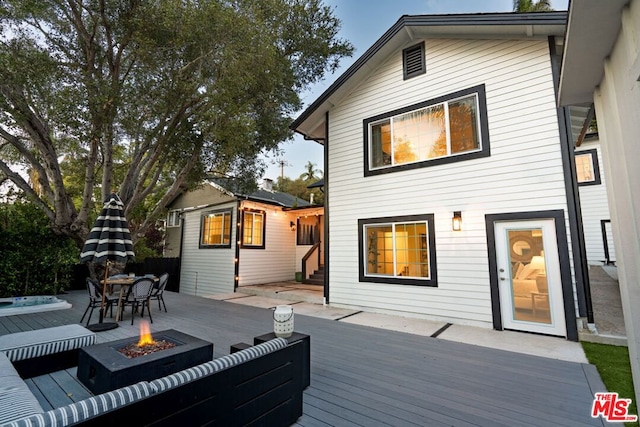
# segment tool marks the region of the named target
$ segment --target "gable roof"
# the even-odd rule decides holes
[[[442,15],[404,15],[388,30],[301,114],[291,125],[291,129],[301,134],[306,138],[323,143],[325,137],[326,113],[346,96],[392,54],[420,40],[428,38],[475,38],[480,39],[519,38],[545,38],[551,36],[564,36],[567,13],[564,10],[557,12],[513,13],[450,14]]]
[[[243,188],[239,186],[236,180],[221,178],[213,178],[207,181],[217,188],[240,199],[252,200],[258,202],[290,208],[295,207],[304,207],[311,206],[309,202],[305,200],[287,193],[262,189],[259,189],[248,194]]]

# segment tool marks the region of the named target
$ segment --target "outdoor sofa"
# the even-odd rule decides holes
[[[266,342],[170,375],[150,381],[144,381],[49,411],[44,411],[13,365],[10,355],[17,353],[0,349],[0,426],[55,426],[82,425],[109,426],[136,425],[201,425],[210,424],[229,426],[243,425],[286,426],[293,424],[302,414],[302,400],[305,372],[309,368],[305,361],[307,350],[301,341],[290,343],[281,337]],[[46,365],[46,357],[57,355],[55,350],[49,354],[39,354],[39,366]],[[41,349],[52,348],[64,348],[69,351],[65,344],[52,346],[40,345]],[[67,332],[77,332],[80,325],[68,325]],[[87,340],[95,342],[95,336],[91,337],[92,332],[87,330]],[[71,346],[77,346],[80,341],[76,340]],[[52,365],[57,368],[61,365],[57,362]]]

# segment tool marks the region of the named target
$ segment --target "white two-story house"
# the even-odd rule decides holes
[[[325,298],[333,305],[491,328],[536,332],[577,340],[579,320],[592,321],[586,261],[568,113],[564,108],[557,108],[557,88],[566,12],[518,14],[508,13],[416,16],[403,16],[293,122],[292,129],[325,146]]]

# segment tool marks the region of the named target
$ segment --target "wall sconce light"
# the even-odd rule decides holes
[[[461,211],[455,211],[453,212],[452,223],[452,230],[455,231],[461,231],[461,227],[462,221]]]
[[[292,221],[290,221],[290,227],[291,231],[295,231],[296,227],[296,224]]]

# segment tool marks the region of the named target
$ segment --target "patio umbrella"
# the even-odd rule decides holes
[[[99,325],[89,325],[89,329],[96,330],[104,330],[117,327],[117,323],[103,323],[104,309],[104,301],[106,290],[106,280],[108,276],[109,264],[113,262],[125,263],[134,259],[133,246],[129,229],[124,213],[124,204],[116,193],[112,193],[104,204],[100,214],[93,226],[81,252],[80,263],[92,263],[105,266],[105,272],[103,286]]]

